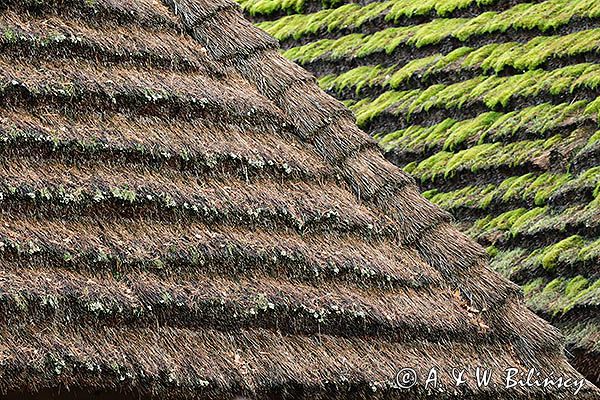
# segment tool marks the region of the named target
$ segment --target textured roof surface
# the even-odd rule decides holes
[[[160,398],[230,398],[234,393],[257,398],[425,398],[423,381],[406,394],[394,389],[396,372],[403,366],[415,367],[421,375],[431,367],[537,368],[544,376],[577,376],[564,357],[558,331],[526,309],[518,287],[490,270],[484,250],[451,226],[449,214],[422,198],[413,179],[384,159],[375,142],[357,128],[349,110],[320,90],[310,75],[281,56],[274,40],[242,18],[236,4],[224,1],[21,0],[1,2],[0,103],[0,316],[0,392],[33,391],[60,387],[83,391],[122,391]],[[572,398],[572,389],[544,394],[540,388],[477,387],[473,379],[455,391],[467,398]],[[595,397],[590,384],[582,398]]]
[[[347,4],[346,0],[320,5],[318,1],[240,0],[245,11],[262,28],[280,40],[287,56],[318,76],[320,87],[343,101],[355,112],[360,127],[377,138],[387,153],[387,158],[417,178],[427,198],[449,211],[463,224],[461,228],[489,250],[494,268],[524,287],[528,306],[560,328],[567,337],[574,364],[591,379],[600,381],[600,132],[597,121],[600,110],[600,3],[596,0],[423,0],[367,1]]]

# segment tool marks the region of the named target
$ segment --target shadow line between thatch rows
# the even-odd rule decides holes
[[[354,100],[358,101],[367,97],[375,98],[390,90],[399,91],[404,91],[418,89],[424,90],[433,85],[451,85],[482,76],[497,76],[506,77],[523,74],[531,70],[523,70],[517,69],[511,66],[507,66],[498,72],[492,71],[484,71],[480,69],[473,68],[435,72],[424,77],[420,78],[414,75],[404,81],[399,85],[394,87],[378,85],[370,86],[362,86],[357,93],[356,87],[348,86],[338,90],[334,88],[323,88],[327,93],[341,100]],[[587,63],[600,64],[600,51],[594,50],[571,56],[566,56],[554,57],[539,65],[534,70],[539,70],[550,71],[574,65]]]
[[[550,227],[531,233],[520,233],[513,235],[508,233],[500,238],[492,241],[487,238],[481,237],[477,240],[482,246],[486,247],[493,245],[500,250],[510,250],[518,247],[532,250],[532,251],[541,247],[546,247],[556,243],[556,242],[574,235],[578,235],[584,238],[593,239],[600,237],[600,222],[593,225],[586,221],[579,221],[575,223],[569,223],[564,227]]]
[[[481,114],[492,111],[505,112],[516,111],[521,109],[546,103],[557,105],[563,103],[574,103],[580,100],[594,101],[600,94],[600,87],[593,89],[582,86],[568,92],[555,95],[546,90],[534,96],[512,96],[505,105],[497,103],[495,107],[488,106],[483,99],[477,99],[468,103],[461,108],[446,109],[441,105],[437,105],[426,110],[415,112],[409,115],[404,115],[399,112],[395,114],[385,110],[376,116],[362,124],[361,128],[373,136],[392,132],[404,129],[414,125],[418,125],[426,127],[436,125],[449,118],[460,121],[474,118]]]
[[[390,67],[396,65],[404,65],[413,60],[423,58],[437,54],[446,54],[461,47],[477,48],[490,44],[513,42],[525,43],[539,36],[565,35],[586,30],[600,27],[600,19],[572,18],[568,24],[554,30],[542,31],[538,29],[533,29],[525,31],[511,29],[505,32],[488,33],[470,38],[463,41],[452,37],[448,37],[437,43],[417,48],[411,45],[402,44],[397,47],[389,54],[384,51],[369,54],[361,58],[357,58],[352,55],[335,59],[319,58],[313,61],[299,64],[318,77],[331,74],[339,75],[352,69],[363,66],[379,66]],[[284,47],[285,50],[298,45]]]
[[[149,8],[141,4],[138,10],[133,7],[108,6],[107,2],[68,0],[49,0],[45,1],[33,0],[2,0],[0,4],[0,12],[7,10],[13,10],[38,16],[51,15],[58,15],[84,21],[94,21],[100,23],[113,23],[119,25],[136,25],[152,29],[163,30],[167,29],[177,32],[181,32],[179,23],[169,14],[159,12],[156,7]]]
[[[487,140],[489,137],[472,141],[467,140],[452,147],[452,152],[458,152],[466,149],[475,144],[494,143],[499,142],[504,144],[527,140],[547,139],[556,135],[560,135],[563,137],[568,137],[574,129],[582,129],[586,131],[593,132],[599,128],[598,123],[593,117],[589,116],[582,120],[572,121],[570,120],[563,124],[546,130],[542,132],[532,131],[527,127],[519,129],[504,140]],[[418,151],[402,147],[395,148],[387,151],[385,155],[388,160],[401,168],[412,162],[420,162],[444,150],[444,143],[436,143],[435,145],[424,147]],[[476,181],[475,184],[482,183],[493,183]]]
[[[468,18],[475,17],[480,14],[487,11],[503,11],[522,3],[538,3],[546,0],[494,0],[485,2],[473,1],[468,5],[440,15],[433,7],[426,13],[401,17],[393,22],[393,26],[404,26],[424,23],[440,17],[449,18]],[[336,1],[330,6],[324,6],[323,0],[305,0],[300,10],[294,9],[279,9],[268,14],[264,13],[257,13],[253,15],[249,12],[244,12],[245,17],[254,23],[258,23],[268,21],[274,21],[290,15],[305,14],[313,14],[320,11],[330,9],[336,9],[345,5],[352,4],[357,4],[363,7],[376,2],[382,3],[386,0],[348,0]],[[365,31],[371,31],[372,27],[385,26],[390,23],[384,19],[388,13],[384,12],[362,24],[360,28],[366,28]]]

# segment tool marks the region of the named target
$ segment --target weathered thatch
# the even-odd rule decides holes
[[[0,391],[14,398],[146,397],[165,398],[385,398],[570,399],[575,388],[505,387],[503,370],[514,367],[525,373],[534,367],[541,377],[582,378],[567,362],[558,332],[525,308],[519,288],[488,269],[484,250],[454,228],[449,214],[421,198],[413,179],[383,159],[374,141],[356,127],[350,111],[316,87],[313,77],[281,56],[273,39],[247,22],[232,1],[158,0],[22,0],[1,2],[0,107]],[[404,367],[414,368],[421,379],[413,388],[402,389],[396,375]],[[494,369],[491,386],[478,387],[474,368]],[[467,382],[454,388],[450,368],[469,368]],[[429,369],[440,369],[437,389],[424,387]],[[593,399],[598,393],[589,382],[580,390],[579,397]]]

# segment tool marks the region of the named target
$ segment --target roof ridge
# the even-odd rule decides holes
[[[420,255],[439,270],[442,265],[438,262],[442,257],[442,264],[448,264],[453,266],[441,273],[456,286],[460,287],[463,282],[454,275],[459,270],[477,265],[486,257],[483,248],[445,223],[450,220],[449,214],[429,202],[418,193],[413,178],[387,161],[379,150],[369,145],[373,140],[352,122],[347,123],[351,114],[343,105],[319,89],[315,82],[306,79],[309,74],[270,48],[274,40],[244,19],[236,7],[227,8],[227,12],[211,14],[205,10],[198,12],[199,7],[196,0],[164,0],[173,12],[189,14],[181,16],[184,29],[201,43],[213,58],[224,60],[247,81],[256,86],[259,92],[277,106],[290,121],[289,128],[302,140],[333,166],[348,184],[359,199],[368,203],[370,208],[378,208],[410,232],[401,241],[413,241],[426,229],[432,236],[440,229],[449,233],[444,239],[449,246],[436,247],[435,261],[424,249]],[[347,159],[338,157],[346,151],[337,144],[336,139],[354,142],[355,146],[370,148],[369,152],[358,152]],[[488,289],[517,294],[516,286],[504,278],[500,278]],[[467,297],[477,307],[485,309],[490,306],[484,290],[479,296],[474,293],[467,293]],[[203,38],[213,36],[205,33],[218,27],[221,33],[218,45]],[[230,0],[208,0],[207,9],[223,8],[222,4],[230,4]],[[401,190],[410,190],[410,202],[403,202],[404,208],[396,202],[403,199],[396,194]],[[326,138],[323,134],[327,126],[344,130],[332,140],[333,132]],[[394,197],[395,202],[391,204],[380,200],[382,195],[387,199]],[[256,75],[268,68],[271,72],[270,76]],[[256,42],[250,52],[246,42]],[[414,215],[408,217],[404,210],[414,211]],[[273,97],[279,93],[286,93],[285,97]],[[310,141],[317,135],[322,139]],[[249,36],[258,40],[248,41]],[[202,21],[201,27],[197,23],[198,19]],[[223,18],[230,22],[224,25]],[[310,121],[306,120],[309,115],[313,117]],[[263,67],[256,66],[258,60]],[[203,17],[209,15],[210,21]]]

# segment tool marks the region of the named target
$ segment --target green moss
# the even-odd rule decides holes
[[[558,174],[544,173],[537,178],[522,194],[525,199],[534,194],[534,204],[538,206],[545,205],[552,194],[559,188],[563,187],[563,185],[571,179],[571,175],[567,173],[563,174]]]
[[[5,42],[10,43],[15,43],[17,40],[17,35],[13,30],[9,28],[5,28],[3,34],[3,38]]]
[[[508,230],[514,223],[518,219],[528,211],[524,208],[520,208],[518,209],[510,210],[495,217],[489,216],[483,218],[476,221],[470,231],[472,236],[479,237],[491,231],[500,231],[502,232]]]
[[[392,3],[394,4],[390,11],[386,16],[386,20],[396,22],[404,18],[430,14],[434,13],[440,16],[446,16],[455,11],[466,7],[474,3],[481,3],[477,0],[426,0],[417,2],[410,0],[397,0]]]
[[[237,0],[237,1],[245,12],[253,16],[257,16],[262,15],[267,16],[279,11],[282,11],[287,13],[300,12],[303,10],[304,4],[304,0]]]
[[[521,176],[517,176],[508,178],[499,184],[498,189],[498,195],[501,195],[500,200],[504,202],[508,202],[516,200],[521,197],[522,194],[526,187],[528,187],[535,178],[535,176],[532,172]]]
[[[491,263],[491,267],[496,271],[509,279],[517,270],[521,269],[521,265],[520,260],[522,260],[526,254],[526,250],[518,248],[505,251],[500,251],[496,250]]]
[[[450,159],[455,155],[449,152],[441,151],[434,155],[419,163],[413,168],[412,167],[410,173],[415,176],[420,177],[422,181],[428,181],[426,180],[434,181],[438,175],[442,173]]]
[[[544,249],[539,256],[540,262],[544,269],[549,270],[554,270],[560,261],[565,261],[575,259],[577,254],[583,245],[583,240],[580,236],[574,235]]]
[[[422,192],[422,194],[425,198],[429,200],[437,194],[438,194],[438,190],[437,189],[434,189],[430,190]]]
[[[578,176],[574,177],[570,174],[565,174],[565,176],[571,179],[563,178],[557,181],[552,193],[549,195],[558,195],[574,191],[579,191],[583,192],[588,191],[592,191],[592,196],[597,197],[597,192],[600,186],[600,167],[593,167],[583,172]]]
[[[360,50],[363,46],[362,42],[365,35],[361,34],[351,34],[336,40],[328,39],[320,40],[303,46],[291,48],[283,53],[284,56],[291,60],[302,64],[314,61],[326,55],[328,59],[334,60],[349,56]]]
[[[563,284],[565,279],[561,278],[556,278],[546,285],[543,290],[549,292],[554,292],[558,290]]]
[[[600,279],[598,279],[585,288],[583,285],[577,285],[575,295],[573,296],[576,303],[581,304],[588,306],[596,306],[600,305]]]
[[[600,280],[597,280],[593,283],[583,276],[578,276],[570,279],[562,278],[557,278],[551,281],[544,286],[545,282],[541,279],[536,280],[527,285],[525,292],[528,305],[535,311],[542,312],[555,316],[558,316],[568,312],[577,306],[581,306],[598,305],[600,298]]]
[[[547,207],[538,207],[532,209],[521,215],[516,219],[515,219],[510,228],[510,232],[512,236],[515,236],[519,233],[533,221],[535,220],[535,218],[545,214],[547,211]]]
[[[414,97],[414,95],[419,93],[418,89],[413,91],[400,91],[402,92],[391,91],[384,93],[372,102],[366,101],[356,105],[352,108],[355,113],[358,125],[362,127],[363,126],[374,118],[378,116],[386,110],[399,104],[407,99]]]
[[[497,247],[493,246],[490,246],[486,248],[486,252],[489,256],[493,258],[497,256],[500,252],[500,251]]]
[[[565,284],[565,279],[561,278],[557,278],[549,282],[542,279],[537,279],[526,286],[528,290],[524,291],[526,294],[527,305],[535,311],[539,312],[543,312],[556,315],[558,310],[562,310],[563,301],[563,291]]]
[[[469,186],[454,191],[448,192],[431,191],[427,192],[429,196],[428,199],[441,207],[448,210],[452,210],[461,207],[476,208],[481,206],[481,198],[485,196],[488,193],[493,191],[495,187],[494,185],[487,185],[483,186]]]
[[[497,168],[501,166],[515,167],[526,163],[535,159],[554,147],[559,141],[563,146],[577,139],[576,134],[564,139],[559,134],[545,140],[526,140],[507,144],[497,143],[482,143],[454,153],[447,151],[443,151],[420,162],[413,172],[424,181],[435,178],[442,171],[445,178],[451,177],[460,171],[470,170],[472,172]],[[537,204],[543,204],[551,192],[552,188],[558,186],[568,178],[564,176],[556,176],[550,177],[546,175],[536,183],[539,188],[545,181],[551,188],[545,187],[542,194],[541,188]],[[502,189],[507,190],[505,186],[514,183],[524,185],[526,182],[507,182]]]
[[[322,32],[333,32],[342,29],[356,29],[360,27],[365,23],[372,20],[388,10],[391,6],[391,2],[374,2],[364,6],[354,3],[346,4],[336,8],[324,9],[315,13],[305,15],[301,14],[292,15],[273,21],[267,21],[256,25],[276,38],[283,41],[291,38],[298,39],[307,35]]]
[[[127,187],[121,188],[115,187],[110,190],[112,194],[115,198],[132,203],[135,202],[136,198],[136,193],[128,188]]]
[[[441,84],[436,85],[433,85],[422,91],[415,91],[409,101],[404,101],[403,103],[395,105],[395,114],[397,115],[401,113],[406,115],[408,120],[412,114],[424,111],[428,111],[432,104],[431,100],[439,97],[441,92],[446,88]]]
[[[600,239],[598,239],[588,243],[579,250],[576,257],[577,260],[583,262],[600,262]]]
[[[386,68],[378,66],[361,66],[337,76],[331,75],[327,75],[319,79],[319,84],[322,89],[339,93],[348,88],[353,88],[358,95],[363,87],[378,86],[384,87],[388,86],[389,75],[393,68],[391,67]]]
[[[412,174],[417,166],[417,164],[416,162],[412,162],[401,168],[407,173]]]
[[[583,78],[578,75],[581,70],[588,71],[592,69],[594,73],[600,76],[600,65],[580,64],[550,71],[536,70],[508,77],[478,77],[450,85],[433,85],[424,90],[418,90],[410,91],[412,96],[399,98],[397,103],[391,102],[387,105],[393,108],[396,115],[409,115],[416,112],[427,111],[433,108],[444,109],[460,109],[464,106],[477,102],[482,102],[492,110],[506,107],[511,99],[518,97],[531,97],[546,93],[558,94],[572,91],[588,84],[588,79],[595,74],[587,74]],[[502,132],[506,132],[510,128],[512,132],[524,127],[530,126],[534,129],[546,130],[558,121],[566,121],[571,115],[581,115],[580,110],[586,105],[583,101],[575,104],[563,104],[553,109],[551,105],[547,104],[530,107],[518,112],[509,113],[503,118],[496,114],[497,119],[491,127],[502,127]],[[508,121],[512,124],[507,126],[502,124]],[[553,90],[560,86],[560,91]],[[563,85],[557,82],[569,83]]]
[[[377,32],[371,35],[365,37],[358,47],[358,49],[354,56],[358,57],[366,57],[375,53],[382,53],[391,54],[396,48],[405,43],[410,36],[413,27],[399,27],[397,28],[391,28]]]
[[[600,112],[600,97],[597,97],[595,100],[589,103],[585,110],[585,114],[588,115],[595,116],[597,120]]]
[[[450,36],[452,32],[464,25],[466,19],[458,18],[456,19],[435,19],[429,23],[424,24],[414,27],[411,31],[411,35],[406,42],[407,44],[418,48],[438,43]]]
[[[469,170],[475,172],[482,170],[495,169],[501,166],[515,167],[520,165],[524,165],[543,154],[554,146],[559,142],[563,143],[568,143],[576,139],[573,136],[566,139],[561,138],[559,134],[545,140],[528,140],[511,143],[505,145],[501,143],[486,143],[473,146],[465,150],[457,152],[447,163],[444,173],[446,177],[452,176],[459,171]]]
[[[501,13],[487,12],[473,18],[439,18],[425,24],[385,29],[369,36],[352,34],[333,41],[320,41],[289,50],[285,54],[297,62],[306,62],[326,54],[333,59],[344,57],[364,57],[377,52],[385,52],[389,54],[402,45],[413,46],[417,48],[440,43],[444,39],[453,37],[463,41],[471,37],[489,33],[500,33],[510,29],[530,29],[537,28],[543,30],[566,25],[574,15],[592,17],[597,13],[591,9],[593,0],[551,0],[540,3],[530,3],[520,4]],[[351,27],[357,27],[388,11],[386,19],[396,20],[399,15],[405,16],[410,15],[410,8],[400,7],[398,2],[389,1],[371,3],[362,7],[355,4],[349,4],[335,10],[325,10],[309,15],[296,15],[259,24],[259,26],[278,39],[299,38],[305,35],[321,31],[334,31]],[[485,53],[468,60],[468,64],[480,63],[491,56],[498,61],[488,60],[484,68],[502,69],[506,63],[515,63],[522,68],[534,68],[554,52],[558,55],[566,54],[575,47],[578,51],[589,51],[593,48],[598,31],[564,39],[547,39],[542,43],[535,41],[520,49],[514,44],[486,49]],[[543,53],[539,58],[531,57],[535,53]]]
[[[459,170],[471,170],[473,173],[479,170],[481,165],[501,147],[501,145],[497,143],[487,143],[485,144],[480,144],[454,154],[447,164],[444,176],[447,177],[452,176]]]
[[[392,74],[389,80],[389,82],[392,88],[396,88],[407,81],[414,76],[419,73],[426,69],[439,60],[439,55],[433,55],[428,57],[412,60],[410,61]],[[388,73],[390,71],[385,71]]]
[[[477,141],[481,132],[488,128],[499,116],[501,114],[494,112],[489,112],[478,115],[478,117],[455,124],[447,131],[447,139],[444,143],[443,149],[453,151],[467,141],[472,143]]]
[[[387,134],[376,135],[375,138],[380,141],[381,146],[388,151],[396,148],[400,148],[404,151],[411,151],[418,154],[433,149],[442,147],[448,135],[448,130],[457,122],[449,118],[442,122],[433,126],[425,127],[414,125],[408,128]]]
[[[589,286],[589,281],[585,277],[581,276],[577,276],[566,283],[565,289],[564,291],[566,296],[571,299],[575,298],[585,289]]]
[[[597,130],[593,135],[592,134],[588,140],[587,145],[592,145],[597,143],[600,142],[600,130]]]
[[[538,278],[528,283],[523,286],[523,290],[526,297],[531,296],[533,293],[538,292],[544,287],[545,283],[544,279],[542,278]]]

